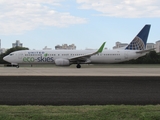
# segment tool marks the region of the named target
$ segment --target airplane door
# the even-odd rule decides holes
[[[128,57],[128,53],[127,50],[124,54],[124,59],[126,59],[127,61]]]
[[[23,54],[18,54],[18,59],[22,59]]]

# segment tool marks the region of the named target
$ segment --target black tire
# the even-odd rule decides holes
[[[77,64],[77,68],[81,68],[81,65],[79,64]]]

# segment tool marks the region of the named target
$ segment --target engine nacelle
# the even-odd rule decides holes
[[[69,66],[70,64],[69,60],[65,59],[61,59],[63,58],[59,59],[56,59],[55,61],[55,65],[60,66]]]

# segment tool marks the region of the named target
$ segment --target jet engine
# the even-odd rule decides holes
[[[55,65],[60,66],[69,66],[70,64],[69,60],[68,59],[64,59],[60,58],[61,59],[56,59],[55,61]]]

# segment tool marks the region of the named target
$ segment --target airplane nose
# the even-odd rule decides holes
[[[2,58],[4,59],[3,60],[8,62],[8,58],[7,60],[8,57],[6,56]]]

